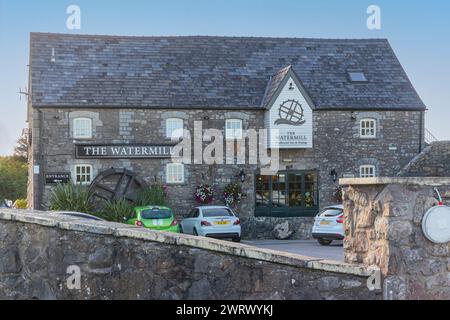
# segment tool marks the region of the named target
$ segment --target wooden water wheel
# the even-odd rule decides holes
[[[104,200],[109,201],[119,199],[125,199],[131,202],[135,201],[136,192],[146,186],[145,182],[142,180],[133,172],[124,168],[111,168],[100,173],[91,184],[89,190],[92,194],[93,200]]]

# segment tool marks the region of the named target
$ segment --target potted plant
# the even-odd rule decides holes
[[[342,188],[341,186],[337,187],[336,187],[333,193],[333,197],[334,199],[337,203],[341,203],[343,202],[342,197],[343,197]]]

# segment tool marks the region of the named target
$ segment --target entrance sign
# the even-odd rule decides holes
[[[107,145],[96,145],[76,144],[76,158],[83,159],[91,158],[100,159],[102,158],[107,159],[121,159],[144,158],[170,158],[173,153],[173,144],[169,145],[165,144],[151,145],[153,144],[145,145],[119,145],[115,144]]]
[[[70,179],[70,173],[46,173],[45,176],[45,183],[48,184],[68,183]]]

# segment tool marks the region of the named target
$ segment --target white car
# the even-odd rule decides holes
[[[180,232],[183,233],[222,239],[231,239],[235,242],[240,242],[241,238],[241,228],[240,221],[229,207],[225,206],[201,206],[192,209],[188,216],[181,221],[180,226]]]
[[[340,240],[344,239],[343,215],[343,205],[339,204],[338,205],[330,206],[319,212],[315,218],[315,221],[312,230],[312,234],[313,238],[317,239],[321,245],[330,245],[333,240]]]

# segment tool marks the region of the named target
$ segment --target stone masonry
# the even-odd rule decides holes
[[[70,109],[47,108],[32,110],[32,164],[41,167],[38,174],[33,174],[33,166],[30,166],[30,175],[29,202],[35,208],[46,207],[51,186],[42,183],[45,172],[74,172],[75,164],[89,164],[93,166],[93,176],[112,167],[129,169],[135,172],[148,183],[165,182],[165,166],[171,159],[91,159],[76,159],[74,155],[75,143],[160,143],[171,142],[165,136],[165,119],[172,117],[182,118],[186,129],[193,130],[194,121],[202,121],[203,129],[214,128],[224,131],[225,119],[234,118],[243,119],[243,129],[259,129],[264,127],[264,110],[237,111],[228,110],[115,109]],[[331,180],[330,173],[334,168],[339,176],[359,176],[359,165],[374,164],[379,176],[393,176],[419,152],[420,140],[420,123],[421,111],[315,111],[313,115],[313,149],[280,150],[280,170],[317,170],[319,175],[319,204],[321,208],[334,203],[333,192],[339,183]],[[259,170],[257,165],[185,165],[185,183],[169,186],[171,204],[179,217],[186,215],[195,203],[192,196],[196,186],[203,183],[214,185],[216,192],[215,204],[223,204],[221,194],[225,185],[233,181],[238,181],[238,174],[242,168],[247,175],[242,187],[246,196],[235,210],[243,221],[244,238],[308,239],[310,235],[313,218],[309,217],[289,218],[254,218],[255,197],[254,192],[255,173]],[[75,140],[71,135],[72,119],[78,116],[93,118],[93,138],[88,140]],[[366,117],[371,117],[377,120],[377,139],[359,139],[359,120]]]
[[[159,232],[116,223],[87,221],[40,212],[2,210],[0,216],[0,299],[162,299],[233,300],[256,299],[276,300],[285,299],[299,300],[324,299],[378,299],[382,297],[380,290],[371,291],[366,287],[367,278],[375,270],[359,265],[352,265],[250,247],[250,246],[211,239],[202,239],[188,235]],[[69,266],[80,267],[80,288],[69,289],[67,283]]]
[[[342,179],[341,183],[344,187],[345,225],[345,236],[344,243],[345,261],[349,263],[362,263],[366,265],[377,265],[381,270],[384,280],[384,299],[392,300],[403,299],[450,299],[450,243],[442,244],[435,244],[424,237],[422,230],[422,218],[427,211],[438,202],[434,197],[433,188],[437,187],[444,196],[444,203],[450,206],[450,178],[411,178]]]
[[[436,141],[424,149],[422,153],[413,158],[413,160],[399,172],[398,176],[425,177],[450,177],[450,141]]]

